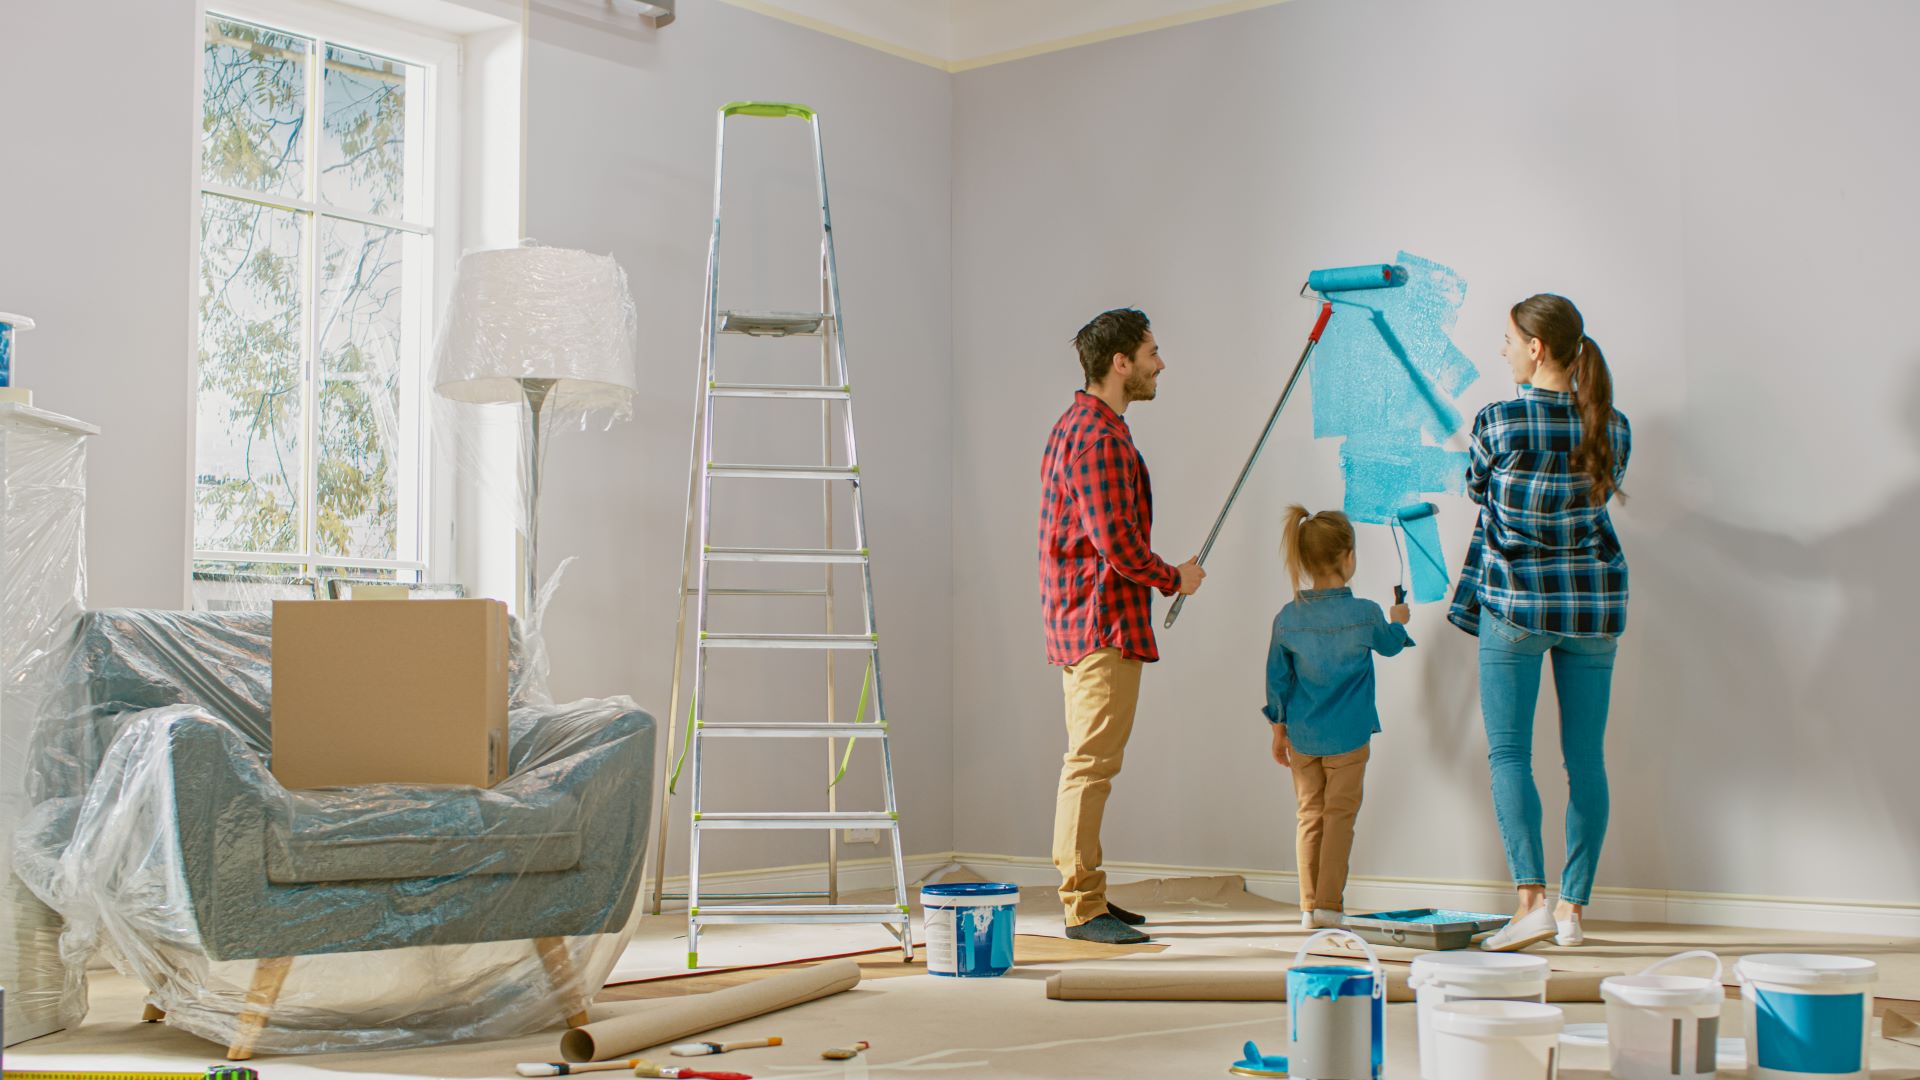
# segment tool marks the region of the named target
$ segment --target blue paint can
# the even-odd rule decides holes
[[[28,330],[34,327],[34,321],[24,316],[4,312],[0,312],[0,387],[12,386],[11,374],[13,349],[13,335],[16,330]]]
[[[1878,965],[1871,961],[1849,957],[1803,954],[1760,954],[1741,958],[1734,969],[1741,986],[1747,1029],[1749,1075],[1758,1080],[1867,1080],[1870,1074],[1868,1049]]]
[[[924,912],[924,936],[929,973],[949,977],[996,977],[1013,967],[1013,944],[1019,887],[1009,883],[953,883],[922,886],[920,897]]]

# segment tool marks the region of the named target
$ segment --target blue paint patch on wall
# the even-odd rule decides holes
[[[1388,523],[1397,509],[1433,493],[1462,491],[1468,455],[1440,445],[1466,425],[1456,398],[1479,377],[1477,369],[1449,337],[1467,290],[1465,280],[1447,266],[1401,251],[1394,261],[1408,272],[1407,282],[1399,287],[1332,294],[1335,314],[1314,354],[1311,376],[1315,437],[1342,437],[1341,458],[1346,484],[1344,510],[1355,522]],[[1420,558],[1409,555],[1415,569],[1415,598],[1423,602],[1443,598],[1448,580],[1435,519],[1428,519],[1418,531],[1423,548]]]

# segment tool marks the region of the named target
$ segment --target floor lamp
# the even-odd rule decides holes
[[[634,353],[635,313],[624,273],[613,258],[576,250],[527,245],[515,248],[470,252],[461,259],[446,320],[438,337],[433,382],[439,396],[462,404],[521,404],[521,495],[526,543],[520,583],[519,612],[522,619],[533,618],[538,586],[538,519],[545,441],[555,422],[603,410],[621,419],[629,415],[637,381]]]

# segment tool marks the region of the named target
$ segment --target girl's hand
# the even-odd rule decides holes
[[[1287,734],[1287,730],[1284,724],[1273,724],[1271,753],[1275,761],[1282,767],[1290,767],[1290,744]]]
[[[1396,604],[1391,607],[1390,618],[1392,622],[1403,625],[1407,624],[1410,620],[1410,608],[1404,604]]]

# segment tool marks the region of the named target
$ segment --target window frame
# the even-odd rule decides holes
[[[194,301],[190,306],[188,482],[188,573],[203,563],[286,566],[289,576],[312,576],[333,569],[392,571],[425,582],[452,563],[452,515],[443,511],[448,495],[432,438],[431,374],[435,331],[447,305],[460,252],[461,198],[460,99],[464,58],[459,37],[322,0],[197,0],[195,7],[190,236]],[[247,552],[198,547],[200,272],[202,256],[201,205],[207,194],[305,213],[303,229],[302,350],[302,479],[299,553]],[[329,206],[322,201],[237,188],[207,181],[203,171],[205,65],[202,59],[208,16],[228,17],[318,42],[308,73],[309,107],[316,117],[325,104],[318,94],[327,45],[364,51],[422,67],[423,90],[420,165],[426,174],[415,189],[422,197],[406,216],[383,217]],[[319,355],[315,317],[320,299],[320,223],[330,218],[420,235],[423,266],[405,271],[426,277],[425,288],[411,288],[405,330],[419,342],[409,386],[402,387],[403,422],[414,425],[414,462],[402,465],[402,493],[411,486],[414,507],[398,524],[403,558],[377,559],[327,556],[316,551]],[[309,167],[317,178],[319,129],[308,124]]]

